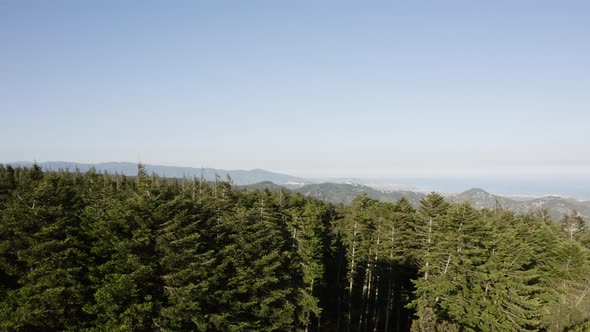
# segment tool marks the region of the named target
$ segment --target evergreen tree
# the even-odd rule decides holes
[[[433,269],[433,250],[439,229],[440,224],[444,218],[449,206],[442,196],[433,192],[420,201],[420,206],[417,212],[416,217],[415,232],[417,241],[419,247],[417,251],[417,261],[419,262],[421,274],[425,280],[428,280],[429,275]]]
[[[346,255],[348,263],[347,270],[348,288],[347,286],[348,300],[347,325],[347,330],[361,330],[362,321],[362,314],[363,310],[362,305],[365,298],[366,283],[365,276],[365,265],[369,260],[370,255],[369,251],[371,247],[370,243],[375,224],[370,215],[369,208],[377,202],[364,195],[355,198],[349,207],[347,207],[344,218],[338,222],[338,231],[346,251]]]
[[[315,328],[319,329],[321,325],[321,311],[319,295],[321,288],[324,284],[325,280],[325,264],[328,254],[330,241],[328,232],[329,222],[331,215],[325,204],[315,200],[303,200],[301,205],[296,206],[292,213],[293,223],[293,233],[294,247],[299,258],[303,275],[303,286],[301,290],[299,301],[302,307],[299,319],[306,332],[309,329],[313,319],[315,319]]]
[[[500,213],[486,216],[492,228],[489,256],[487,261],[478,271],[479,278],[475,284],[478,288],[474,291],[479,315],[479,327],[486,331],[508,330],[527,331],[539,330],[540,320],[540,309],[542,302],[539,296],[544,290],[539,281],[539,271],[542,267],[539,261],[535,260],[536,243],[534,241],[544,242],[542,229],[544,224],[537,219],[531,220],[518,219],[510,212],[501,211]]]
[[[147,331],[152,329],[162,291],[158,289],[158,261],[155,252],[155,230],[157,226],[153,213],[154,209],[157,204],[155,191],[150,191],[149,180],[140,168],[136,179],[137,190],[124,195],[125,199],[108,196],[83,210],[83,223],[89,240],[92,244],[91,251],[92,264],[89,273],[93,300],[84,306],[84,310],[95,318],[91,330],[102,331]]]
[[[219,286],[212,295],[219,302],[212,306],[216,311],[210,313],[209,320],[213,330],[239,331],[248,330],[269,331],[294,329],[297,289],[292,287],[293,278],[297,276],[291,250],[291,242],[287,240],[290,234],[285,224],[283,224],[270,194],[267,192],[258,194],[254,204],[250,207],[239,206],[229,210],[225,210],[214,230],[218,235],[217,240],[219,249],[211,279]]]
[[[211,241],[212,237],[209,231],[212,227],[212,212],[203,209],[201,205],[192,200],[185,194],[172,193],[173,197],[158,208],[158,218],[161,222],[158,229],[157,250],[162,270],[162,280],[166,299],[162,306],[158,325],[161,329],[176,331],[206,330],[209,322],[207,320],[208,306],[212,303],[211,290],[219,286],[213,284],[209,274],[214,258],[214,252]]]
[[[548,331],[560,331],[569,326],[573,326],[590,319],[590,286],[590,251],[579,243],[571,240],[569,231],[566,236],[569,240],[564,241],[558,237],[558,232],[552,232],[553,240],[550,244],[551,253],[545,260],[546,264],[541,279],[550,291],[544,296],[545,302],[543,324]]]
[[[583,233],[586,229],[586,223],[582,217],[578,213],[574,211],[573,213],[565,215],[561,220],[560,223],[563,230],[568,233],[570,240],[578,239],[578,235]]]
[[[439,225],[445,216],[449,206],[441,195],[433,192],[420,201],[420,206],[416,214],[415,224],[414,229],[418,246],[415,254],[419,269],[419,273],[420,279],[416,280],[416,297],[410,306],[417,310],[418,320],[411,325],[421,326],[425,320],[430,320],[430,312],[434,311],[431,290],[429,279],[433,272],[433,268],[436,259],[435,254],[435,239],[441,237],[436,234],[439,230]]]
[[[386,293],[385,311],[383,321],[383,330],[388,332],[392,328],[399,331],[408,327],[408,311],[405,307],[409,298],[413,297],[414,287],[411,281],[417,278],[417,253],[419,248],[414,229],[415,225],[415,210],[407,199],[403,197],[394,205],[384,204],[381,213],[389,215],[383,228],[384,236],[383,246],[385,264],[382,277]]]
[[[15,255],[20,262],[13,262],[12,268],[8,268],[9,275],[19,275],[18,286],[10,291],[2,313],[4,329],[31,329],[76,330],[85,322],[86,318],[81,309],[87,298],[87,290],[84,285],[87,262],[86,248],[81,237],[77,212],[81,208],[80,201],[72,185],[70,174],[48,174],[45,178],[36,164],[29,173],[30,179],[35,186],[26,188],[33,194],[21,196],[17,191],[18,205],[14,214],[9,212],[5,226],[14,227],[11,231],[16,249]],[[11,226],[11,216],[18,218]],[[13,310],[10,315],[5,310]],[[5,251],[2,256],[7,259]],[[18,272],[19,264],[22,271]]]
[[[10,193],[16,188],[16,184],[15,173],[14,168],[9,165],[5,167],[0,163],[0,210],[4,202],[9,199]]]

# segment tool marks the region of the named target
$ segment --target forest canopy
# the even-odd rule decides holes
[[[199,179],[168,179],[148,174],[141,164],[136,177],[94,172],[44,171],[37,165],[25,169],[0,165],[0,331],[537,331],[588,331],[590,327],[590,233],[585,222],[576,213],[554,221],[542,212],[519,215],[502,208],[477,210],[468,203],[451,203],[435,192],[424,198],[416,210],[404,197],[395,203],[379,202],[361,194],[348,205],[334,205],[283,190],[249,190],[232,186],[231,179],[209,182]]]

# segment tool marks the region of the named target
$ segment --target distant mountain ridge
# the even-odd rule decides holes
[[[448,196],[449,200],[456,201],[470,201],[477,209],[486,208],[491,209],[497,206],[511,210],[517,213],[528,213],[542,210],[546,210],[551,217],[555,219],[560,219],[566,214],[570,214],[576,212],[580,214],[585,220],[590,220],[590,201],[580,201],[572,198],[554,195],[550,195],[528,199],[521,199],[517,200],[491,194],[479,188],[473,188],[462,193]]]
[[[402,197],[408,199],[413,206],[418,206],[420,201],[425,196],[423,194],[411,191],[385,191],[379,190],[366,186],[358,184],[342,183],[332,183],[328,182],[317,184],[308,184],[298,188],[294,188],[292,191],[318,199],[338,204],[348,204],[357,196],[364,194],[373,199],[385,202],[396,202]]]
[[[295,183],[299,184],[312,183],[302,178],[292,176],[259,169],[247,170],[226,170],[210,168],[200,168],[156,165],[144,164],[148,173],[154,173],[162,177],[175,178],[203,178],[208,181],[213,181],[218,176],[221,180],[225,180],[229,176],[234,184],[239,185],[247,185],[267,181],[282,185],[286,185]],[[126,162],[82,163],[56,161],[36,162],[45,170],[58,170],[60,169],[73,171],[78,168],[81,172],[86,172],[92,168],[99,172],[117,173],[127,176],[136,176],[138,163]],[[15,166],[21,166],[30,167],[34,163],[23,161],[5,163]]]
[[[549,216],[556,220],[561,219],[564,215],[576,212],[590,222],[590,201],[580,201],[570,198],[558,196],[548,196],[516,200],[491,194],[479,188],[473,188],[458,194],[445,194],[446,198],[451,201],[460,202],[469,201],[475,207],[479,209],[492,209],[499,207],[511,210],[517,213],[528,213],[546,210]],[[318,184],[308,184],[292,190],[304,195],[338,204],[348,204],[358,195],[365,194],[369,197],[384,202],[395,202],[404,196],[416,209],[419,205],[421,200],[427,194],[410,191],[383,191],[357,184],[333,183],[322,183]]]
[[[318,199],[337,204],[348,204],[358,195],[365,194],[369,197],[384,202],[396,202],[403,196],[415,207],[419,206],[420,200],[427,194],[411,190],[382,190],[355,183],[334,183],[330,182],[316,183],[306,179],[259,169],[249,170],[230,170],[154,165],[144,164],[148,173],[154,173],[162,177],[177,178],[202,178],[208,181],[213,181],[217,177],[224,181],[229,176],[234,184],[249,190],[278,190],[282,188]],[[502,207],[518,213],[525,213],[546,210],[551,217],[557,220],[568,214],[576,212],[590,222],[590,201],[580,201],[572,198],[554,195],[525,198],[511,198],[492,194],[480,188],[473,188],[457,194],[445,194],[448,200],[457,202],[470,201],[477,209]],[[57,170],[61,169],[73,171],[78,168],[81,172],[85,172],[93,167],[98,172],[118,173],[128,176],[133,176],[137,174],[137,164],[129,162],[109,162],[92,164],[88,163],[58,162],[37,162],[45,170]],[[5,165],[31,167],[33,162],[10,162]]]

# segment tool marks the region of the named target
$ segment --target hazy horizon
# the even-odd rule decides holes
[[[2,118],[0,161],[55,160],[90,162],[117,160],[143,161],[150,164],[237,169],[261,168],[306,177],[326,177],[529,178],[553,180],[590,177],[590,42],[590,3],[582,1],[560,2],[555,1],[414,3],[271,2],[161,3],[59,1],[55,2],[2,2],[0,11],[0,111]]]
[[[395,177],[378,177],[338,176],[318,177],[258,167],[247,169],[233,169],[225,167],[213,167],[213,168],[227,171],[252,170],[258,169],[298,177],[317,182],[338,182],[349,181],[370,186],[377,189],[390,190],[409,190],[425,192],[434,191],[442,193],[459,193],[474,188],[480,188],[493,194],[505,196],[535,196],[560,195],[575,198],[579,200],[590,200],[590,178],[573,176],[557,178],[541,177],[530,177],[467,176],[416,177],[401,176]],[[138,163],[140,161],[103,161],[95,163],[88,163],[73,161],[39,161],[37,163],[49,162],[83,164]],[[158,164],[142,161],[140,162],[147,165],[186,168],[211,168],[206,166],[198,167],[187,165],[176,165]],[[30,163],[34,161],[18,161],[0,161],[0,164],[19,163]]]

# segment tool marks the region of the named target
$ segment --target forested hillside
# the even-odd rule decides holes
[[[550,195],[538,197],[531,197],[516,199],[491,194],[479,188],[473,188],[458,194],[446,194],[444,198],[451,202],[469,202],[478,209],[484,208],[493,209],[500,207],[522,214],[537,212],[542,212],[555,219],[561,219],[565,216],[575,214],[590,222],[590,201],[582,201],[572,198],[562,196]],[[307,184],[290,190],[304,195],[336,204],[350,204],[356,196],[365,194],[370,198],[385,202],[397,202],[401,197],[405,197],[414,207],[420,206],[420,201],[427,195],[421,192],[403,191],[384,191],[357,184],[331,183],[322,183],[318,184]],[[249,185],[255,188],[260,184]]]
[[[149,175],[141,164],[135,177],[87,172],[43,172],[40,167],[18,168],[0,166],[0,331],[430,331],[589,331],[590,325],[590,234],[581,218],[574,214],[557,221],[542,213],[517,215],[500,207],[478,210],[467,203],[450,203],[434,192],[422,199],[417,210],[404,197],[395,203],[380,202],[361,194],[349,204],[337,206],[283,190],[244,190],[222,181],[206,182],[195,179],[170,180]]]

